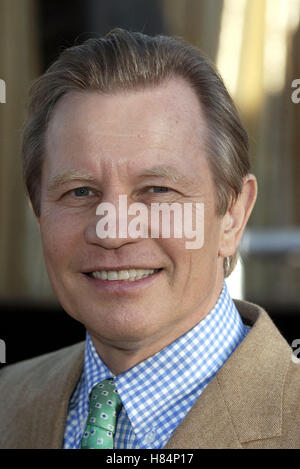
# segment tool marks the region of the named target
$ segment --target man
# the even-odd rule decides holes
[[[24,176],[30,200],[40,230],[48,273],[57,297],[68,314],[84,324],[88,333],[86,342],[6,368],[0,374],[0,440],[2,448],[300,448],[299,367],[292,361],[290,348],[265,312],[256,305],[230,299],[224,279],[234,267],[238,245],[256,199],[256,179],[250,172],[247,137],[231,100],[219,76],[195,48],[174,39],[113,30],[109,35],[66,50],[33,87],[23,146]],[[111,229],[99,229],[103,206],[115,208],[117,229],[123,224],[120,195],[133,207],[144,207],[150,212],[157,203],[192,208],[191,217],[204,205],[204,243],[196,249],[187,249],[186,236],[149,235],[151,224],[138,237],[112,229],[111,215],[105,220]],[[102,422],[112,418],[106,428]]]

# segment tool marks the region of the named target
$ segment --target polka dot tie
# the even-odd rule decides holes
[[[113,449],[114,445],[114,437],[118,413],[120,412],[122,405],[121,400],[115,386],[115,383],[113,379],[108,379],[96,385],[92,390],[90,394],[89,405],[89,413],[87,419],[86,427],[81,442],[81,449]]]

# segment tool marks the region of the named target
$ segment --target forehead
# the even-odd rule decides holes
[[[203,112],[195,92],[183,79],[175,78],[158,86],[137,91],[120,92],[113,94],[104,95],[93,91],[81,93],[77,92],[70,93],[61,99],[56,106],[49,123],[46,136],[46,160],[50,166],[75,166],[81,160],[88,170],[89,161],[112,166],[126,164],[138,170],[157,163],[162,163],[186,166],[196,163],[196,154],[204,154],[204,143],[206,132],[206,126]]]

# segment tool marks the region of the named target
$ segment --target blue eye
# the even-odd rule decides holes
[[[90,191],[90,189],[86,187],[82,187],[80,188],[74,189],[74,194],[78,197],[84,197],[89,195]]]
[[[153,189],[153,192],[156,193],[161,193],[168,192],[169,190],[169,188],[168,187],[158,186],[154,186],[150,189]]]

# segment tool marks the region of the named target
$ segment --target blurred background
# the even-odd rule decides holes
[[[20,138],[26,109],[28,89],[32,80],[41,74],[63,49],[97,34],[103,35],[116,26],[153,34],[160,33],[177,35],[198,46],[215,63],[236,103],[250,136],[253,171],[258,178],[259,192],[257,203],[241,245],[240,262],[228,282],[232,295],[264,306],[289,343],[300,336],[300,111],[300,104],[292,101],[292,82],[300,77],[300,0],[41,0],[0,0],[0,80],[6,84],[5,95],[3,86],[0,104],[0,337],[6,344],[6,362],[11,363],[84,339],[84,328],[65,314],[55,299],[46,273],[38,231],[27,203],[21,175]]]

